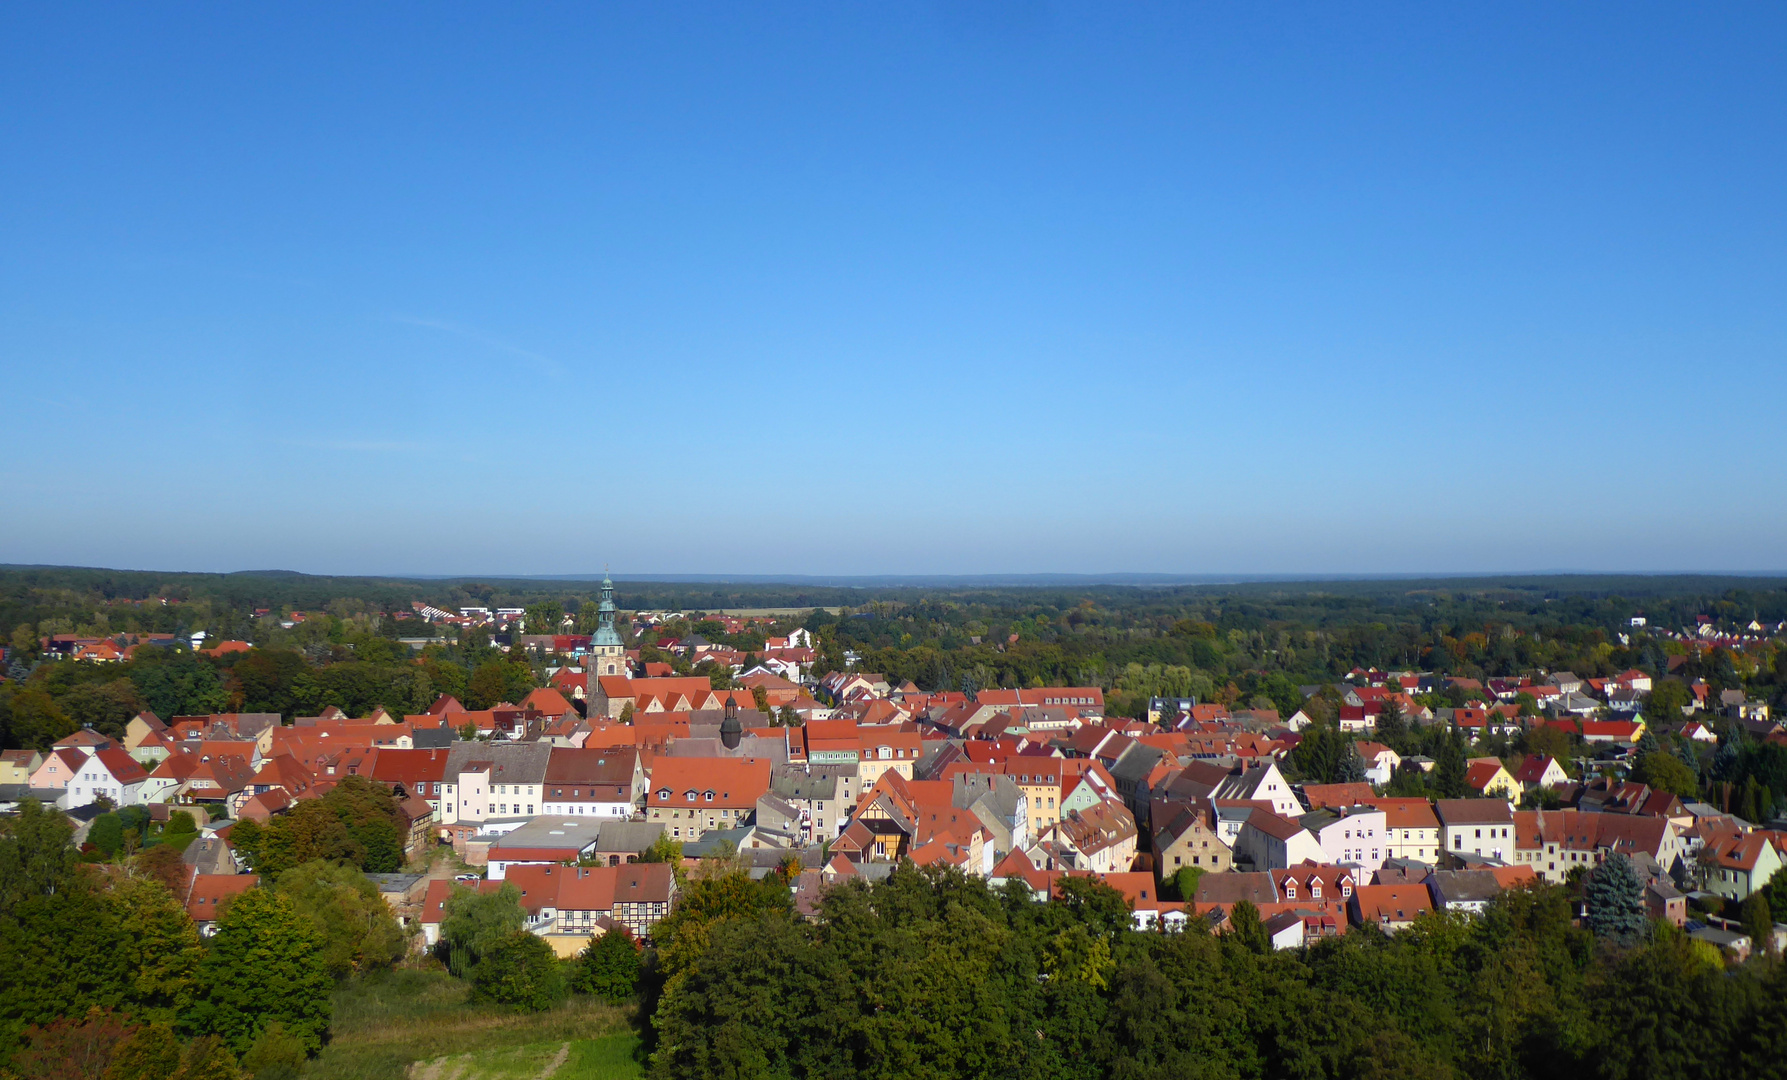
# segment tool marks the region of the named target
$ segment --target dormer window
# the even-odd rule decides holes
[[[1294,882],[1288,881],[1285,884],[1285,894],[1287,899],[1296,899],[1296,887]]]

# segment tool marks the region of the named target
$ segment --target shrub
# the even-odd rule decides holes
[[[593,937],[575,965],[571,982],[572,989],[579,993],[589,994],[617,1004],[627,1000],[636,992],[640,971],[640,949],[624,927],[616,927],[599,937]]]
[[[542,1011],[555,1005],[566,996],[566,985],[562,966],[548,944],[537,936],[524,930],[517,930],[506,936],[485,952],[472,973],[473,986],[478,996],[525,1011]]]

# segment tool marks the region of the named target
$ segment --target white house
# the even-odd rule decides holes
[[[102,796],[120,807],[140,804],[143,800],[143,790],[149,778],[149,773],[124,750],[114,747],[96,751],[84,761],[69,782],[66,794],[59,802],[68,809],[89,805]]]
[[[1292,866],[1307,860],[1319,863],[1326,861],[1326,854],[1316,836],[1296,822],[1261,809],[1254,809],[1241,827],[1233,848],[1235,863],[1250,863],[1253,872]]]
[[[1380,787],[1387,785],[1402,762],[1401,756],[1384,744],[1365,740],[1355,744],[1365,763],[1367,780]]]
[[[1323,853],[1319,862],[1360,868],[1362,879],[1377,870],[1390,855],[1386,813],[1382,810],[1363,807],[1352,807],[1339,810],[1323,809],[1304,815],[1299,820],[1299,824],[1317,839]]]

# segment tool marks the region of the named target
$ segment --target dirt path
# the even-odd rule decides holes
[[[548,1080],[563,1066],[569,1055],[570,1042],[563,1043],[554,1056],[546,1064],[535,1080]]]

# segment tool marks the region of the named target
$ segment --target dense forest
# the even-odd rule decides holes
[[[815,673],[852,666],[936,690],[1069,684],[1102,686],[1113,713],[1140,716],[1151,694],[1272,705],[1289,714],[1302,702],[1304,687],[1334,681],[1355,667],[1418,669],[1476,677],[1568,669],[1588,678],[1634,667],[1662,674],[1669,656],[1690,651],[1675,635],[1703,616],[1729,628],[1787,619],[1787,588],[1775,580],[1660,577],[1563,577],[1059,588],[815,587],[621,582],[622,609],[684,611],[691,617],[630,638],[640,647],[693,629],[747,651],[762,647],[765,631],[803,625],[814,631],[821,659]],[[16,688],[0,697],[0,740],[27,746],[67,723],[115,724],[141,706],[164,716],[229,709],[300,714],[335,705],[359,716],[372,707],[417,712],[442,691],[475,706],[515,699],[543,679],[551,658],[502,652],[489,631],[444,632],[407,616],[411,603],[525,607],[524,630],[550,632],[565,613],[583,630],[593,617],[593,582],[406,581],[274,575],[177,575],[69,569],[0,570],[0,623],[14,652],[6,672]],[[196,659],[183,648],[145,651],[129,666],[46,663],[37,642],[52,634],[164,633],[183,639],[195,631],[254,643],[255,652]],[[1785,686],[1774,641],[1693,654],[1674,674],[1782,703]],[[730,636],[700,614],[723,609],[778,608],[806,611]],[[418,654],[399,637],[434,639]],[[307,617],[290,628],[279,617],[295,610]]]
[[[850,884],[827,895],[816,923],[792,918],[785,891],[732,874],[691,881],[670,924],[662,927],[646,987],[654,1077],[910,1078],[1039,1077],[1179,1080],[1184,1077],[1579,1078],[1773,1077],[1787,1074],[1787,972],[1772,959],[1728,969],[1715,951],[1664,925],[1627,922],[1598,934],[1576,927],[1567,889],[1543,886],[1504,893],[1481,918],[1431,913],[1402,934],[1356,931],[1301,950],[1273,951],[1252,908],[1239,904],[1228,932],[1213,935],[1200,922],[1179,935],[1133,931],[1123,897],[1091,879],[1069,881],[1062,899],[1040,905],[1019,882],[997,889],[951,870],[903,868],[881,885]]]

